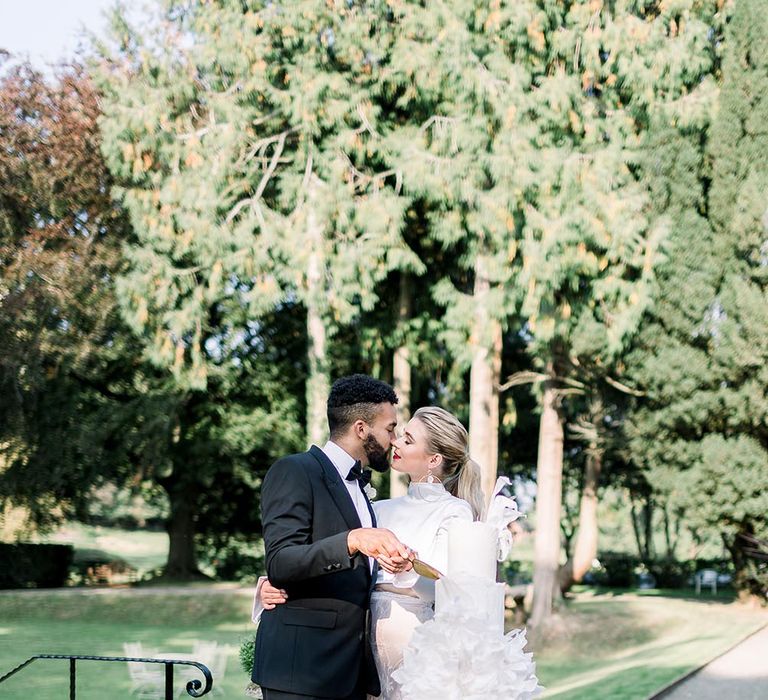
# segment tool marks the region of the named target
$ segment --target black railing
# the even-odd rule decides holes
[[[210,670],[203,664],[195,661],[166,659],[72,655],[39,654],[30,658],[0,678],[0,684],[38,659],[44,659],[69,660],[70,694],[70,700],[76,700],[76,661],[127,662],[161,664],[165,665],[165,700],[174,700],[173,686],[174,666],[179,665],[193,666],[200,670],[204,678],[204,683],[196,679],[188,681],[186,685],[186,692],[193,697],[200,697],[207,694],[213,688],[213,679]]]

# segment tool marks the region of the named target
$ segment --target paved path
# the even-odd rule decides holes
[[[766,626],[671,689],[653,697],[665,700],[768,700],[768,626]]]

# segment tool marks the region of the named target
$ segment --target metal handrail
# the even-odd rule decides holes
[[[82,655],[38,654],[28,659],[0,678],[0,684],[38,659],[54,659],[59,660],[68,659],[70,663],[70,700],[76,700],[76,661],[132,662],[161,664],[165,664],[165,700],[173,700],[173,669],[175,665],[189,665],[198,668],[204,676],[205,685],[198,679],[189,680],[186,685],[186,692],[193,697],[201,697],[211,691],[213,684],[213,678],[210,670],[203,664],[195,661],[183,660],[122,657],[88,656]]]

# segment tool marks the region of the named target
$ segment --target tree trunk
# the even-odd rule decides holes
[[[544,383],[544,393],[539,438],[537,468],[536,522],[534,552],[533,608],[530,625],[536,626],[547,620],[552,611],[554,597],[559,586],[558,571],[561,547],[560,531],[564,430],[559,408],[555,382],[551,379]],[[551,366],[548,372],[551,378],[554,373]]]
[[[581,582],[584,576],[590,569],[597,554],[598,546],[598,520],[597,516],[599,479],[602,467],[603,455],[602,449],[595,445],[587,451],[586,459],[584,481],[580,503],[578,532],[574,549],[572,571],[573,582]]]
[[[655,556],[655,549],[653,537],[653,523],[654,503],[652,498],[649,495],[646,500],[646,504],[644,510],[644,522],[646,553],[644,562],[649,563]]]
[[[481,467],[483,490],[487,500],[490,496],[497,477],[499,414],[499,390],[501,371],[502,337],[501,324],[489,314],[489,300],[490,282],[487,272],[487,261],[479,254],[475,267],[474,299],[475,303],[472,333],[470,339],[472,351],[470,383],[469,454]]]
[[[410,418],[411,414],[411,370],[410,351],[404,336],[401,345],[395,350],[393,360],[393,378],[394,388],[399,398],[396,408],[397,412],[398,427],[401,431]],[[399,287],[398,324],[403,331],[406,324],[410,320],[412,312],[412,290],[410,277],[405,273],[401,273]],[[408,476],[390,470],[390,497],[395,498],[407,494]]]
[[[641,530],[638,515],[636,510],[635,501],[630,493],[630,512],[632,525],[639,557],[642,560],[644,560],[644,546],[643,546]]]
[[[639,514],[636,507],[634,498],[630,495],[630,510],[632,519],[632,523],[640,559],[646,564],[654,558],[655,550],[653,539],[653,514],[654,508],[652,499],[649,494],[645,499]]]
[[[679,539],[679,519],[675,521],[674,528],[674,537],[672,531],[673,529],[669,512],[669,508],[666,503],[663,508],[664,530],[666,549],[666,555],[668,559],[676,559],[676,550]]]
[[[754,541],[754,527],[748,522],[741,522],[739,531],[733,539],[729,538],[725,533],[720,533],[724,546],[731,556],[734,567],[733,587],[737,590],[738,599],[743,603],[757,602],[761,604],[765,602],[765,587],[755,577],[755,568],[750,573],[749,556],[744,550],[746,546],[758,550],[762,549],[758,541],[757,547],[751,546],[747,543]]]
[[[199,571],[194,540],[195,532],[194,514],[195,508],[195,502],[194,498],[197,491],[192,484],[171,478],[159,482],[168,494],[170,511],[166,526],[169,537],[169,548],[167,561],[163,571],[162,578],[177,580],[183,580],[207,578]]]
[[[315,207],[316,187],[311,184],[308,204],[307,227],[307,241],[310,250],[307,270],[306,295],[309,371],[306,386],[307,420],[307,443],[322,446],[328,437],[326,406],[327,398],[330,391],[330,383],[327,353],[327,330],[324,317],[326,291],[323,279],[326,263],[323,248],[323,229],[317,218]]]

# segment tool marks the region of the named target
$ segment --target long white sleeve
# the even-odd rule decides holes
[[[447,493],[441,484],[410,484],[407,496],[374,503],[378,526],[390,529],[399,539],[418,553],[419,559],[444,572],[447,564],[447,536],[446,525],[453,519],[473,520],[472,511],[468,503]],[[413,588],[418,595],[428,601],[434,601],[434,582],[411,571],[393,575],[380,569],[376,582],[393,585],[399,588]]]

